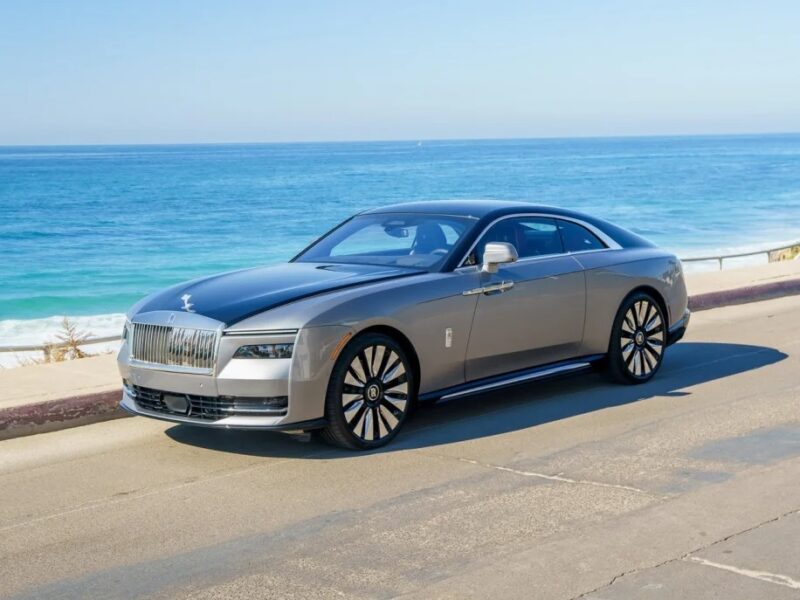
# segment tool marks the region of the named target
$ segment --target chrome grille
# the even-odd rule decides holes
[[[131,348],[131,358],[143,362],[152,364],[185,368],[201,371],[212,372],[215,363],[217,348],[217,331],[138,323],[134,323]]]

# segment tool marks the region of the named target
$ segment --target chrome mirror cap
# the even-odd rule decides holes
[[[512,244],[504,242],[491,242],[486,244],[483,255],[483,260],[482,271],[489,273],[496,273],[499,264],[512,263],[518,261],[518,252]]]

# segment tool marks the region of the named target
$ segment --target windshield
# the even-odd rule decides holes
[[[417,268],[430,270],[440,267],[460,239],[475,224],[473,219],[448,216],[423,214],[368,214],[355,217],[319,240],[294,260],[301,262],[316,262],[368,264]]]

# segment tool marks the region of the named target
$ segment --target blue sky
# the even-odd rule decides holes
[[[664,1],[426,1],[408,0],[251,2],[247,1],[72,1],[0,0],[0,144],[354,140],[774,132],[800,131],[800,1]]]

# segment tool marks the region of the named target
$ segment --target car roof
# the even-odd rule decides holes
[[[402,203],[366,210],[360,214],[412,213],[435,214],[468,217],[481,219],[485,217],[496,216],[522,211],[568,216],[578,216],[575,212],[551,206],[519,201],[489,200],[449,200],[423,201]]]

